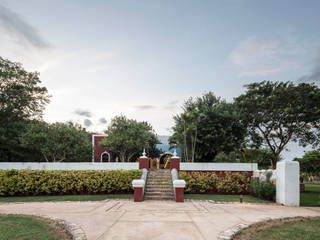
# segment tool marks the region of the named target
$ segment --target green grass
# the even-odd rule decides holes
[[[0,240],[7,240],[11,239],[18,240],[44,240],[42,239],[51,240],[58,240],[59,238],[55,236],[55,235],[45,223],[38,220],[32,217],[20,216],[0,216]]]
[[[320,184],[305,184],[305,190],[309,192],[319,192],[320,194]]]
[[[49,196],[37,196],[17,197],[0,197],[0,202],[36,202],[57,201],[99,201],[107,199],[133,199],[133,194],[108,194],[106,195],[69,195]]]
[[[185,194],[185,199],[189,199],[206,200],[211,200],[219,202],[240,202],[240,195],[228,195],[210,194]],[[272,203],[269,201],[267,201],[256,198],[249,195],[243,195],[243,202],[252,203]]]
[[[303,206],[320,206],[320,185],[318,184],[305,184],[305,188],[306,192],[300,194],[300,205]]]
[[[311,240],[320,239],[320,218],[309,220],[291,222],[287,222],[278,226],[273,226],[264,230],[257,232],[250,240],[301,240],[299,239],[307,240]]]

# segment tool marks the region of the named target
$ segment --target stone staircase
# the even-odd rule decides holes
[[[169,169],[164,169],[154,170],[150,170],[148,173],[147,181],[145,191],[144,200],[172,200],[174,199],[172,183],[171,174]]]

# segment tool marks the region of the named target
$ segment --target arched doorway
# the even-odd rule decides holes
[[[173,155],[172,153],[168,152],[161,154],[160,157],[160,168],[165,168],[163,167],[170,168],[170,160]],[[166,166],[166,164],[168,160],[168,164]]]
[[[101,155],[101,162],[110,162],[110,154],[107,152],[103,152]]]

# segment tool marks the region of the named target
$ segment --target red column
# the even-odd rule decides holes
[[[175,196],[176,203],[177,202],[184,202],[184,188],[175,188],[174,192]]]
[[[141,187],[134,187],[134,202],[142,202],[143,200],[143,188]]]
[[[139,160],[139,169],[143,169],[144,168],[149,169],[149,158],[145,157],[140,157]]]
[[[179,157],[175,157],[175,156],[171,158],[170,163],[170,170],[175,169],[173,168],[177,169],[178,173],[180,170],[180,159]]]

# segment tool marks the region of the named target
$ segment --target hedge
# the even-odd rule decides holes
[[[249,192],[250,182],[250,177],[248,177],[247,171],[242,174],[239,173],[225,172],[222,177],[218,177],[214,172],[180,172],[178,177],[186,181],[185,193],[209,193],[232,194],[246,194]]]
[[[133,192],[132,181],[134,179],[140,178],[141,174],[141,170],[104,170],[100,171],[94,170],[67,170],[63,171],[59,170],[0,170],[0,196],[17,196],[40,195],[52,195],[75,194],[104,194],[109,193],[113,194],[118,193],[129,193]]]

